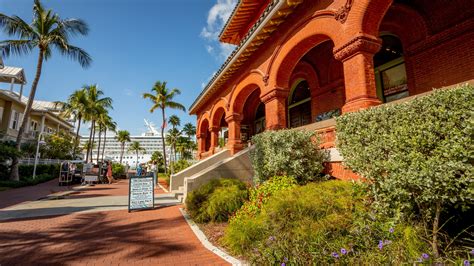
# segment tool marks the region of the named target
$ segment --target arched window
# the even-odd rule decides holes
[[[296,82],[291,91],[288,102],[289,127],[292,128],[302,126],[311,123],[311,95],[309,85],[306,80],[301,80]]]
[[[384,102],[389,102],[409,96],[406,71],[403,53],[403,49],[401,41],[397,36],[389,34],[385,34],[380,37],[382,40],[382,48],[374,57],[375,74],[377,89],[377,93],[380,99]]]

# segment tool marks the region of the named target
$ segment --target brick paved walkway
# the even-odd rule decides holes
[[[3,208],[21,203],[23,202],[36,200],[56,192],[66,191],[71,189],[71,187],[63,186],[58,186],[58,179],[53,179],[53,180],[40,184],[33,186],[25,187],[3,191],[0,191],[0,209]]]
[[[83,265],[91,263],[99,265],[108,264],[171,265],[223,265],[227,263],[202,246],[189,227],[178,210],[179,206],[172,206],[150,211],[145,211],[129,213],[125,211],[116,211],[76,214],[58,217],[21,220],[17,221],[0,222],[0,264],[4,265],[17,264],[30,264]]]

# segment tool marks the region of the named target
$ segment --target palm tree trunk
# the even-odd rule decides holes
[[[76,152],[77,146],[79,143],[79,134],[81,123],[82,116],[79,113],[78,118],[78,128],[77,128],[75,141],[73,149],[73,159],[77,158],[76,157]]]
[[[164,132],[166,119],[165,116],[165,110],[164,108],[160,108],[162,109],[162,113],[163,123],[161,129],[161,136],[163,148],[164,162],[165,171],[167,171],[167,165],[166,150],[165,143]]]
[[[95,128],[96,124],[94,123],[97,121],[93,120],[93,130],[92,139],[92,143],[90,151],[90,159],[92,163],[93,160],[93,145],[95,141]]]
[[[138,168],[138,151],[137,149],[136,156],[137,160],[136,161],[136,168]]]
[[[90,150],[92,147],[92,133],[93,123],[91,120],[91,125],[89,138],[89,142],[86,153],[86,160],[85,160],[87,164],[89,162],[89,158]]]
[[[105,129],[104,134],[104,142],[102,152],[102,161],[104,160],[104,156],[106,141],[106,137],[107,129]]]
[[[97,158],[97,162],[98,164],[100,158],[100,154],[101,138],[102,127],[100,124],[99,127],[99,138],[98,143]]]
[[[21,149],[21,143],[23,136],[31,110],[32,106],[34,100],[37,87],[41,74],[44,54],[44,50],[40,48],[37,64],[36,74],[31,89],[29,97],[21,125],[19,129],[15,147],[19,152]],[[18,170],[19,162],[19,158],[15,156],[12,160],[10,178],[10,180],[19,181],[19,175]]]
[[[121,151],[120,160],[120,164],[122,164],[122,160],[124,151],[124,147],[125,143],[123,141],[121,144]]]

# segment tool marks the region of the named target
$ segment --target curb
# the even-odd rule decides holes
[[[179,208],[180,211],[183,216],[188,224],[189,225],[196,236],[204,246],[206,248],[215,254],[233,265],[246,265],[246,264],[239,260],[231,256],[225,252],[220,249],[216,247],[210,242],[208,240],[206,236],[205,235],[187,213],[183,208]]]
[[[157,184],[161,189],[167,193],[169,193],[168,189],[167,189],[164,187],[158,182]]]

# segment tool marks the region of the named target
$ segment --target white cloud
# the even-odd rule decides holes
[[[207,79],[206,81],[201,83],[201,87],[204,89],[209,82],[215,75],[217,73],[215,70]]]
[[[132,96],[134,93],[132,90],[128,89],[124,89],[123,92],[126,96]]]
[[[225,60],[235,47],[234,45],[220,43],[218,39],[221,31],[231,14],[234,8],[237,3],[237,0],[217,0],[217,3],[213,6],[211,8],[208,13],[207,22],[206,26],[202,30],[200,36],[209,42],[207,46],[206,44],[206,49],[210,54],[214,56],[219,60]]]

